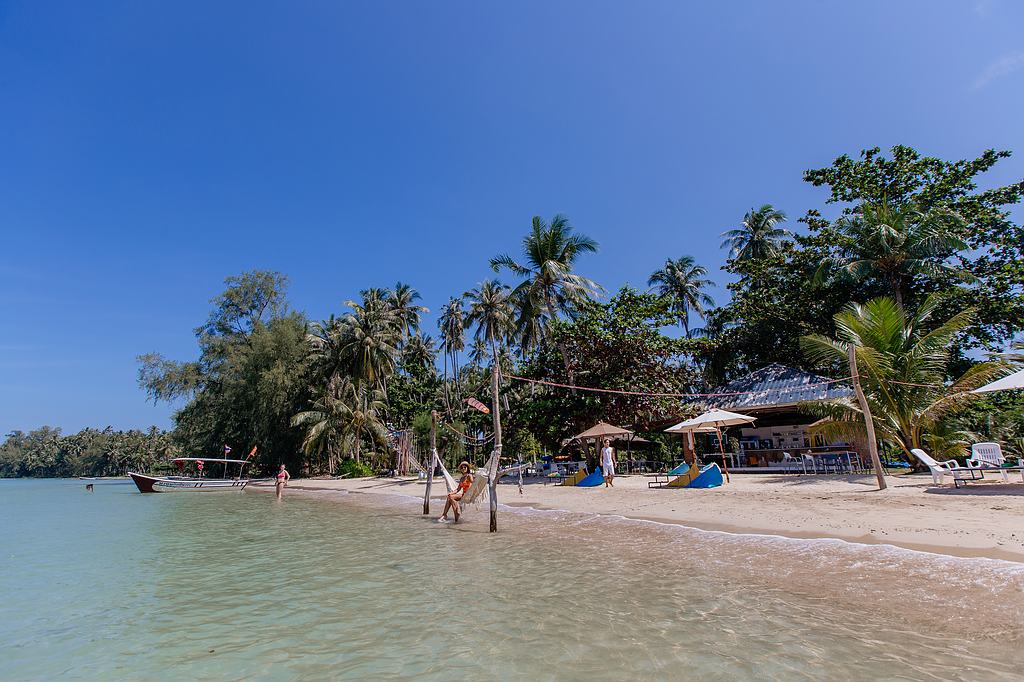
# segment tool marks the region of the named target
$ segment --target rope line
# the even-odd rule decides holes
[[[538,379],[532,379],[507,373],[506,377],[523,382],[584,391],[624,395],[652,397],[724,397],[744,395],[756,395],[774,392],[792,391],[850,381],[852,377],[828,380],[791,388],[764,389],[757,391],[747,391],[712,393],[680,393],[635,391],[579,386]]]

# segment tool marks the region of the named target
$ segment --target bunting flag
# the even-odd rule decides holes
[[[485,414],[490,414],[490,409],[480,401],[472,397],[467,397],[465,400],[468,405]]]

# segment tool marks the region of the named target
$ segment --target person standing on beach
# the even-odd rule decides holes
[[[612,449],[610,439],[605,439],[603,448],[601,452],[601,465],[605,483],[605,487],[613,487],[613,481],[615,473],[615,467],[614,450]]]
[[[283,490],[286,485],[288,480],[290,480],[290,474],[287,472],[285,464],[281,464],[276,477],[276,495],[277,499],[281,499],[283,494]]]

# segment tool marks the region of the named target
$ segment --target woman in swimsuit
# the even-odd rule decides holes
[[[459,506],[459,502],[473,483],[473,477],[470,472],[470,466],[468,462],[464,461],[458,465],[458,470],[462,475],[456,489],[447,495],[445,507],[442,516],[437,520],[442,521],[447,521],[447,515],[450,509],[454,512],[455,520],[457,523],[461,515]]]
[[[284,464],[282,464],[276,477],[276,496],[278,499],[282,499],[283,490],[288,480],[290,480],[290,474],[288,473]]]

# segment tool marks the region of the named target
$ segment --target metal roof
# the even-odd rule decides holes
[[[714,391],[714,393],[734,393],[739,395],[726,395],[708,402],[720,408],[739,411],[796,404],[807,401],[823,401],[853,396],[852,388],[846,383],[826,383],[832,381],[826,377],[777,364],[772,364],[732,381]]]

